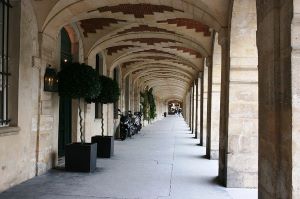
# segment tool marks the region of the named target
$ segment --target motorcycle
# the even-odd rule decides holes
[[[122,113],[120,109],[118,110],[120,117],[120,136],[121,140],[125,140],[128,137],[132,138],[131,137],[136,134],[141,130],[142,126],[142,113],[140,112],[135,112],[133,115],[131,111],[130,112],[129,110],[127,114]]]
[[[138,129],[136,125],[135,126],[135,122],[136,118],[135,115],[133,115],[131,111],[128,111],[128,116],[130,119],[130,123],[129,127],[130,131],[129,129],[131,136],[132,136],[138,133]]]
[[[118,110],[119,114],[118,114],[120,117],[120,136],[121,140],[125,140],[128,136],[129,134],[128,130],[129,131],[128,125],[129,127],[129,121],[127,116],[120,111],[120,109]]]
[[[140,112],[134,112],[135,119],[134,124],[136,126],[137,130],[138,133],[142,128],[142,113]]]
[[[119,111],[120,121],[120,136],[121,140],[125,140],[128,137],[132,137],[134,135],[135,129],[134,125],[132,121],[132,116],[131,116],[129,111],[128,114],[126,114],[122,113],[121,110],[117,110]]]

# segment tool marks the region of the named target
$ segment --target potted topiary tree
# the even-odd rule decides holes
[[[99,95],[95,98],[90,98],[86,100],[89,102],[100,103],[101,105],[105,104],[114,103],[118,101],[120,93],[119,87],[117,82],[108,77],[102,75],[100,76],[99,77],[99,81],[101,85],[102,89],[100,95]],[[102,114],[101,127],[101,135],[99,135],[92,137],[92,143],[97,143],[98,145],[97,153],[99,158],[109,158],[113,155],[114,151],[114,138],[113,136],[109,136],[108,133],[104,136],[104,127],[103,109],[101,109],[102,111],[101,116]]]
[[[78,100],[78,106],[80,122],[80,143],[75,142],[67,145],[65,153],[65,167],[67,171],[86,172],[92,172],[96,169],[97,149],[97,143],[86,143],[85,138],[83,132],[83,124],[81,104],[81,99],[92,98],[96,97],[100,94],[101,90],[101,86],[96,71],[91,67],[85,64],[75,63],[71,63],[64,67],[58,74],[58,81],[59,79],[58,87],[60,96],[68,97]]]

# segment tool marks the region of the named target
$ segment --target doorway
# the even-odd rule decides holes
[[[65,155],[65,146],[70,143],[72,142],[72,99],[67,97],[60,97],[59,102],[59,122],[58,143],[58,156],[61,157]],[[61,57],[60,61],[61,69],[62,69],[68,64],[73,61],[72,60],[72,44],[68,34],[64,27],[61,31],[61,48],[60,57]]]

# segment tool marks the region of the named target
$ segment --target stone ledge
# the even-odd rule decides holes
[[[0,127],[0,137],[5,136],[14,135],[19,133],[20,129],[19,127]]]

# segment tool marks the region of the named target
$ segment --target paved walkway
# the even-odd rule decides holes
[[[207,199],[225,199],[229,198],[238,199],[256,199],[257,191],[244,189],[226,189],[220,186],[215,183],[217,174],[217,161],[208,160],[203,157],[205,153],[205,148],[197,145],[198,141],[192,138],[187,126],[182,119],[174,116],[155,123],[144,128],[140,134],[129,140],[122,142],[116,140],[115,149],[115,156],[110,159],[98,159],[97,164],[98,168],[96,172],[91,174],[77,173],[70,173],[62,171],[54,170],[43,176],[37,177],[0,194],[0,199],[95,199]]]

